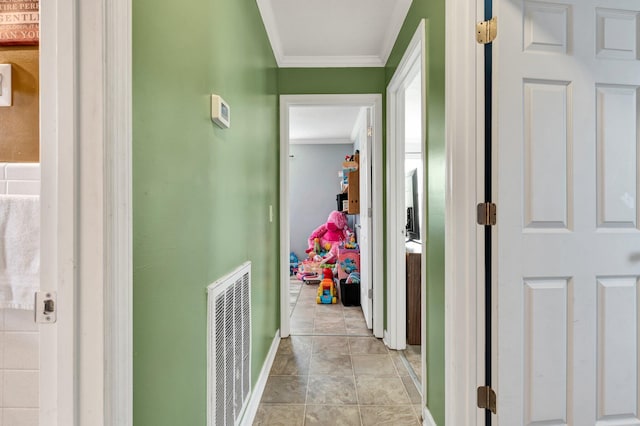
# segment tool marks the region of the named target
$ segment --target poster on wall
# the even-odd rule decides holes
[[[0,0],[0,46],[39,45],[39,0]]]

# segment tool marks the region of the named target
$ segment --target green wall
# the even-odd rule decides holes
[[[427,404],[437,424],[444,425],[444,401],[445,397],[444,362],[444,228],[445,206],[445,136],[444,104],[445,26],[445,0],[414,0],[386,65],[386,82],[390,81],[421,19],[427,18],[427,63],[428,67],[427,86],[427,104],[428,128],[425,152],[427,156],[426,160],[425,187],[427,191],[427,233],[426,237],[427,289],[427,310],[426,314],[427,336],[426,356],[427,360]]]
[[[134,392],[134,424],[139,425],[204,425],[206,416],[206,286],[247,260],[252,261],[253,375],[257,378],[279,323],[278,252],[278,96],[276,64],[254,0],[163,2],[133,0],[133,130]],[[220,95],[231,105],[231,129],[221,130],[210,119],[209,96],[212,92]],[[274,206],[274,223],[268,221],[269,204]]]
[[[283,68],[278,70],[279,94],[356,94],[385,93],[385,68]]]

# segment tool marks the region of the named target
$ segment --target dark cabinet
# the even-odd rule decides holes
[[[421,345],[421,253],[406,253],[406,296],[407,344],[414,345]]]

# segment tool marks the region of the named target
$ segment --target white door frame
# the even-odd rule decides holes
[[[406,278],[405,239],[406,233],[405,200],[404,185],[405,181],[404,100],[404,91],[411,82],[416,72],[420,73],[422,93],[421,98],[422,117],[421,128],[421,160],[426,177],[425,151],[425,138],[427,126],[426,83],[426,37],[425,32],[426,24],[424,18],[418,26],[387,88],[387,162],[387,245],[387,326],[385,334],[385,342],[391,349],[402,350],[406,348]],[[426,255],[423,250],[421,265],[422,269],[421,280],[422,342],[423,348],[425,343],[425,331],[424,310],[426,298]],[[421,234],[423,243],[427,241],[426,224],[426,195],[427,187],[423,185],[425,193],[419,210],[423,227]]]
[[[484,382],[484,303],[481,285],[484,273],[483,240],[482,227],[476,225],[476,207],[483,193],[483,159],[482,138],[484,133],[483,54],[482,46],[475,44],[475,23],[482,20],[483,6],[479,1],[459,0],[449,0],[446,7],[445,80],[446,163],[445,260],[445,418],[447,425],[484,425],[484,411],[476,407],[476,388]]]
[[[373,145],[371,156],[373,164],[372,217],[373,221],[371,239],[373,246],[372,254],[373,302],[373,334],[377,337],[382,337],[383,329],[383,285],[382,280],[383,272],[383,217],[382,196],[383,192],[382,177],[382,96],[378,94],[346,94],[342,95],[280,95],[280,102],[280,264],[280,337],[289,337],[290,332],[289,293],[289,266],[288,262],[290,250],[289,173],[289,108],[293,106],[332,105],[372,107],[374,120]]]
[[[40,383],[49,385],[52,392],[40,392],[40,426],[115,425],[132,425],[132,308],[131,199],[131,0],[104,0],[88,2],[77,0],[50,0],[41,3],[40,84],[41,110],[41,192],[42,230],[41,289],[58,293],[58,322],[40,327],[41,351],[48,347],[50,355],[41,357]]]

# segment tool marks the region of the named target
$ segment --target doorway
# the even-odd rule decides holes
[[[306,166],[308,177],[305,182],[292,182],[291,170],[298,170],[301,162],[312,148],[296,142],[295,133],[291,133],[291,122],[297,117],[303,121],[323,110],[340,109],[344,112],[349,111],[356,114],[356,124],[353,128],[353,138],[359,151],[360,201],[358,215],[348,215],[351,228],[359,240],[360,248],[360,287],[359,296],[366,325],[376,337],[382,337],[383,308],[382,303],[382,198],[381,95],[282,95],[281,100],[281,148],[280,165],[281,197],[280,205],[281,227],[281,324],[280,331],[281,337],[287,337],[292,332],[290,309],[295,293],[291,295],[291,253],[296,249],[299,262],[309,255],[305,251],[308,246],[309,233],[327,220],[327,213],[339,209],[339,195],[344,187],[337,171],[341,169],[348,151],[336,158],[335,176],[329,178],[335,183],[329,183],[329,200],[313,214],[318,216],[313,224],[307,224],[307,230],[297,222],[293,230],[291,209],[292,205],[308,198],[305,192],[310,192],[313,200],[314,170],[311,164]],[[344,146],[333,149],[344,150],[347,144],[332,144]],[[295,202],[292,190],[297,190]],[[350,153],[355,153],[352,143]],[[336,186],[332,194],[331,185]],[[291,144],[292,138],[294,142],[293,149]]]
[[[387,89],[387,108],[388,126],[387,149],[387,216],[388,220],[387,235],[388,246],[387,255],[387,306],[388,318],[384,341],[390,348],[403,351],[404,359],[413,373],[412,377],[426,402],[425,352],[424,347],[426,339],[425,321],[426,291],[424,244],[427,237],[425,230],[426,218],[425,174],[426,112],[425,21],[419,25]]]

